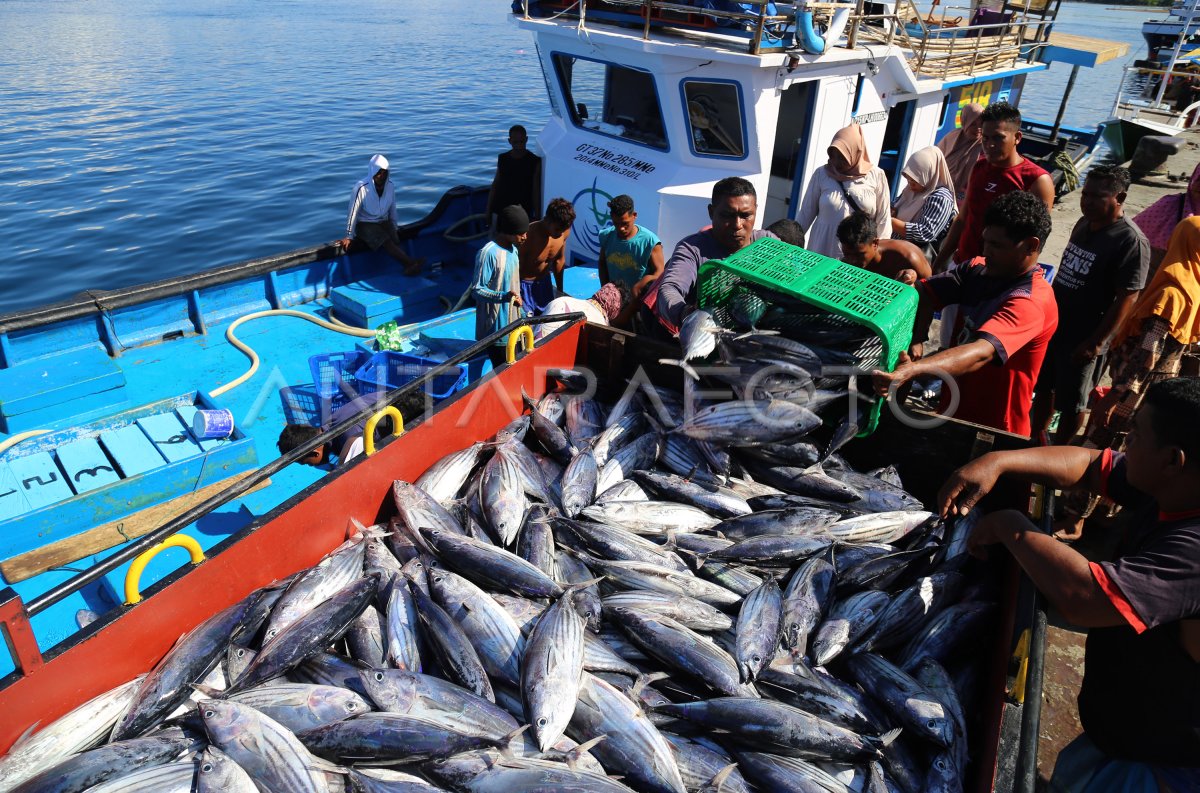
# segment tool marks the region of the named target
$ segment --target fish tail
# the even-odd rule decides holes
[[[676,366],[682,368],[687,375],[694,380],[699,380],[699,375],[696,371],[687,361],[679,359],[659,359],[658,363],[665,365]]]

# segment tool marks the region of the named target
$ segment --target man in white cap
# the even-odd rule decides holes
[[[411,257],[401,248],[397,228],[397,214],[394,189],[389,177],[389,163],[383,155],[375,155],[370,159],[368,177],[358,182],[351,197],[346,231],[347,236],[338,243],[343,251],[348,251],[353,242],[359,242],[374,251],[382,249],[403,265],[405,275],[414,275],[418,273],[424,260]]]

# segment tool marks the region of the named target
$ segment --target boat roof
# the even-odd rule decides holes
[[[1049,35],[1048,43],[1040,50],[1039,60],[1047,64],[1059,62],[1088,68],[1092,68],[1128,54],[1131,45],[1125,43],[1053,31]]]

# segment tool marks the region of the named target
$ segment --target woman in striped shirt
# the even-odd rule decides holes
[[[920,247],[932,262],[938,246],[951,225],[957,212],[953,183],[945,156],[937,147],[931,146],[915,152],[909,159],[902,173],[908,185],[893,207],[892,238],[904,239]]]

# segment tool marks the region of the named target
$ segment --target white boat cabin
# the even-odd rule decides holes
[[[634,197],[640,223],[655,231],[667,247],[708,224],[706,209],[715,180],[735,175],[750,179],[759,194],[760,227],[795,215],[811,175],[827,161],[826,151],[835,132],[855,120],[863,127],[871,159],[885,170],[895,196],[903,186],[901,171],[909,155],[957,127],[959,106],[973,101],[1018,103],[1026,73],[1047,68],[1032,58],[1048,35],[1053,9],[1007,11],[995,22],[980,9],[939,8],[944,17],[923,16],[911,3],[731,3],[709,0],[693,2],[538,2],[516,3],[515,20],[534,35],[553,114],[537,139],[545,158],[543,196],[572,199],[577,215],[569,247],[569,265],[596,262],[599,230],[608,223],[607,200],[622,193]],[[952,24],[954,17],[967,14],[975,25]]]

